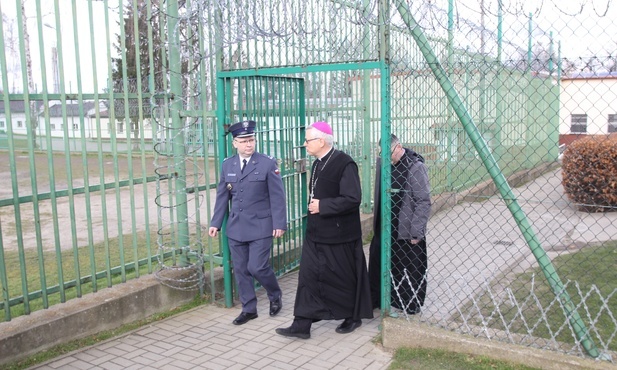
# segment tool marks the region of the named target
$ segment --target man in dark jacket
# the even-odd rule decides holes
[[[333,148],[333,138],[331,126],[325,122],[317,122],[307,127],[305,145],[308,153],[317,158],[313,163],[309,185],[310,195],[309,199],[307,227],[301,258],[298,284],[294,309],[294,321],[290,327],[276,329],[277,333],[284,336],[308,339],[312,323],[321,320],[344,320],[334,331],[343,334],[350,333],[362,325],[362,318],[373,318],[370,297],[370,291],[365,258],[362,245],[362,233],[360,219],[361,189],[357,165],[349,155]]]
[[[229,214],[226,229],[240,300],[242,304],[242,312],[232,323],[238,326],[258,317],[257,310],[257,300],[254,287],[253,277],[266,289],[270,304],[269,315],[273,316],[279,313],[282,307],[282,293],[275,275],[269,261],[273,237],[281,237],[287,228],[286,203],[283,182],[275,159],[255,151],[256,142],[254,130],[257,124],[253,121],[244,121],[230,125],[229,132],[234,137],[232,142],[237,154],[224,160],[217,190],[217,196],[208,234],[215,238],[221,228],[225,215]]]
[[[420,312],[425,300],[427,284],[426,275],[427,263],[426,229],[431,210],[430,189],[427,167],[422,156],[410,149],[403,147],[396,135],[391,135],[391,194],[386,194],[390,197],[391,207],[391,274],[392,278],[391,295],[391,306],[403,310],[408,314],[415,314]],[[374,233],[369,252],[369,273],[373,308],[380,307],[381,291],[381,206],[381,158],[377,159],[374,202]]]

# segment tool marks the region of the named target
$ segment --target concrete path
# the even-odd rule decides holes
[[[297,284],[297,272],[282,277],[279,281],[284,294],[282,311],[275,318],[268,315],[269,304],[263,288],[258,291],[258,318],[240,326],[233,325],[232,321],[239,313],[239,306],[229,309],[212,305],[202,306],[96,345],[82,349],[31,368],[34,369],[230,369],[304,369],[308,370],[337,369],[387,369],[392,356],[373,341],[379,333],[379,310],[375,310],[375,319],[363,321],[363,325],[351,334],[343,335],[335,332],[335,328],[342,321],[325,321],[314,323],[310,339],[306,340],[285,338],[275,333],[275,328],[289,326],[293,319],[293,305]]]
[[[463,202],[432,217],[429,222],[428,245],[429,260],[427,296],[421,319],[447,328],[453,315],[461,314],[470,300],[489,289],[495,289],[495,281],[499,278],[499,283],[507,284],[506,275],[525,271],[539,266],[505,202],[498,196],[478,197],[477,202]],[[578,211],[564,193],[561,183],[562,178],[561,169],[555,169],[523,185],[513,189],[513,193],[528,219],[534,234],[550,259],[610,240],[617,240],[617,212],[589,213]],[[563,275],[562,280],[567,280],[569,276]]]

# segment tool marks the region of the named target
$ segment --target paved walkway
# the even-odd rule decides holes
[[[272,369],[387,369],[392,356],[373,341],[379,333],[379,311],[375,310],[375,319],[363,321],[363,325],[351,334],[342,335],[335,332],[335,328],[342,321],[321,321],[313,325],[310,339],[306,340],[285,338],[275,333],[275,328],[289,326],[293,319],[293,308],[298,276],[296,271],[281,278],[279,282],[284,293],[283,300],[284,306],[280,314],[273,318],[268,315],[268,300],[263,289],[258,290],[258,318],[240,326],[233,325],[232,321],[239,313],[239,305],[229,309],[212,305],[205,305],[138,329],[119,337],[71,353],[36,366],[31,369]]]

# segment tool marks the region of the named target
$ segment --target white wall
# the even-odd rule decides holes
[[[588,78],[562,79],[560,93],[560,120],[559,133],[563,135],[572,133],[570,129],[571,125],[571,114],[587,114],[587,134],[608,134],[608,114],[617,114],[617,78],[612,78]]]

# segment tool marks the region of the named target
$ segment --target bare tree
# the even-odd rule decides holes
[[[141,93],[147,93],[149,89],[149,78],[153,75],[155,83],[154,90],[163,90],[164,72],[160,34],[159,14],[153,11],[152,16],[148,19],[147,4],[146,0],[140,0],[137,4],[136,14],[131,3],[126,6],[123,25],[124,31],[124,46],[120,35],[118,34],[115,47],[120,57],[112,59],[113,66],[112,77],[112,88],[114,92],[136,93],[139,81],[141,85]],[[137,148],[140,130],[139,113],[140,107],[144,118],[152,118],[150,101],[148,97],[140,99],[128,98],[128,116],[126,118],[125,99],[114,99],[114,111],[116,119],[128,123],[135,139],[135,144]],[[152,59],[149,54],[149,43],[148,30],[150,26],[154,51]],[[158,1],[152,1],[153,10],[158,6]],[[125,91],[124,82],[125,78],[128,83],[128,91]],[[134,26],[135,17],[137,22],[137,33]],[[139,55],[139,66],[137,63]]]
[[[15,31],[15,20],[2,13],[2,21],[4,29],[4,42],[5,48],[4,52],[7,57],[7,61],[12,61],[14,62],[7,66],[7,75],[5,78],[10,81],[15,79],[19,72],[15,62],[18,58],[18,45],[19,41]],[[2,86],[0,86],[0,91],[2,91]],[[2,75],[0,72],[0,78]]]
[[[28,28],[27,15],[25,9],[25,0],[21,0],[21,12],[23,25],[24,43],[27,76],[28,88],[29,92],[36,92],[34,82],[32,71],[32,63],[30,49],[30,42]],[[38,126],[37,106],[35,101],[30,101],[30,111],[29,124],[31,128],[32,143],[34,148],[37,148],[36,137],[36,129]]]

